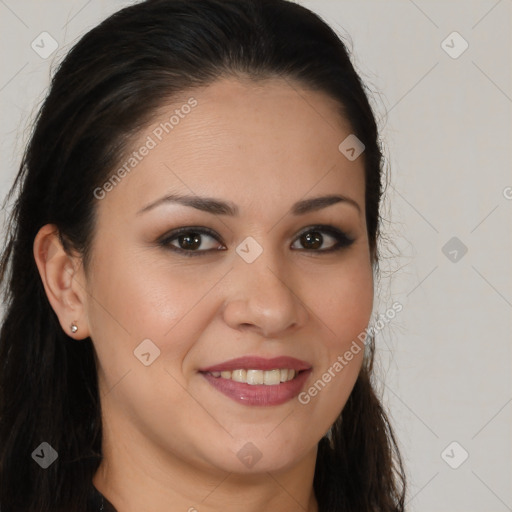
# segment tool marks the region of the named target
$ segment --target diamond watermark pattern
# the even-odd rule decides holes
[[[448,259],[454,263],[458,263],[465,255],[468,251],[467,246],[458,238],[454,236],[442,247],[442,251]]]
[[[39,464],[41,468],[46,469],[58,458],[58,453],[50,444],[46,442],[42,442],[31,454],[32,458]]]
[[[159,357],[160,353],[160,349],[149,339],[145,339],[138,345],[134,351],[134,355],[146,366],[150,365]]]
[[[52,55],[56,51],[59,46],[57,42],[49,33],[45,31],[41,33],[32,41],[31,46],[32,48],[41,58],[46,59]]]
[[[258,449],[252,442],[248,442],[237,452],[237,456],[243,464],[249,468],[252,468],[262,457],[262,453]]]
[[[263,251],[263,249],[259,243],[253,238],[249,236],[238,245],[236,249],[237,254],[243,258],[247,263],[251,263],[255,261],[259,257]]]
[[[453,59],[457,59],[466,51],[469,46],[468,42],[464,39],[460,33],[454,31],[447,36],[441,43],[441,48]]]
[[[351,134],[343,140],[338,147],[339,151],[350,161],[354,161],[363,153],[365,149],[365,145],[358,139],[356,135]]]
[[[441,453],[441,458],[453,469],[457,469],[466,461],[470,454],[456,441],[452,441]]]

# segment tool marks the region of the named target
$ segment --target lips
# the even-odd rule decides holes
[[[235,402],[248,406],[277,406],[288,402],[296,397],[304,387],[311,374],[312,370],[304,370],[299,372],[297,376],[291,380],[277,385],[253,385],[213,376],[210,372],[201,372],[201,376],[215,389]]]
[[[240,369],[268,370],[279,369],[293,369],[297,372],[311,369],[312,365],[307,362],[288,356],[282,356],[269,359],[255,356],[245,356],[234,359],[212,366],[199,369],[201,373],[220,371],[232,371]]]
[[[202,368],[198,371],[213,388],[235,401],[248,406],[273,406],[282,404],[291,400],[299,394],[312,372],[312,366],[308,362],[287,356],[282,356],[269,359],[255,356],[244,356],[211,366]],[[295,375],[293,379],[273,385],[238,382],[218,375],[212,375],[216,372],[232,372],[236,370],[253,370],[268,371],[277,369],[282,370],[295,370]]]

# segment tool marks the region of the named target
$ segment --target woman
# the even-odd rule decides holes
[[[374,343],[366,334],[372,311],[377,266],[382,157],[373,112],[343,43],[321,19],[301,6],[282,0],[150,0],[122,9],[85,35],[68,54],[54,77],[10,195],[18,194],[2,259],[0,277],[5,288],[6,311],[0,334],[1,387],[0,504],[2,511],[162,510],[212,510],[399,511],[404,509],[405,476],[393,433],[371,383]]]

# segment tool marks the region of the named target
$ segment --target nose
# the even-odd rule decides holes
[[[300,295],[304,282],[299,283],[290,270],[285,270],[281,264],[270,254],[271,250],[263,251],[257,260],[249,264],[241,259],[235,262],[234,267],[229,274],[228,294],[223,311],[224,320],[231,328],[241,331],[253,331],[264,337],[279,337],[299,329],[305,325],[310,315]]]

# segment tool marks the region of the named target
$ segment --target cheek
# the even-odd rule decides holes
[[[364,353],[364,337],[370,320],[373,307],[374,289],[373,277],[371,265],[362,259],[354,261],[340,268],[338,272],[332,272],[330,279],[326,280],[323,288],[330,293],[318,292],[315,310],[324,326],[323,349],[321,363],[317,369],[317,377],[327,383],[332,393],[326,393],[338,400],[343,397],[348,398],[348,394],[354,384],[362,364]]]
[[[178,268],[170,266],[163,258],[157,260],[144,251],[138,253],[132,249],[124,251],[113,249],[109,255],[97,253],[97,263],[92,272],[92,283],[91,294],[94,298],[92,305],[95,314],[106,324],[117,324],[116,329],[121,329],[125,334],[129,333],[134,340],[152,335],[160,338],[180,320],[206,292],[211,285],[207,275],[200,280]]]
[[[372,312],[374,291],[371,264],[357,263],[340,267],[339,272],[331,272],[331,278],[323,283],[323,292],[318,292],[316,305],[314,309],[319,318],[319,329],[323,332],[321,349],[317,351],[319,364],[317,366],[313,377],[298,398],[299,402],[303,408],[304,421],[311,421],[306,418],[315,418],[317,428],[323,432],[327,431],[343,409],[356,381],[363,362],[364,352],[364,337]]]
[[[321,287],[317,288],[315,311],[318,311],[319,316],[330,329],[335,339],[334,346],[339,349],[358,337],[367,328],[373,308],[374,290],[373,276],[371,265],[363,260],[356,261],[352,264],[340,267],[339,271],[330,273]]]
[[[101,362],[108,361],[108,367],[103,366],[105,371],[110,373],[113,381],[135,364],[140,365],[133,353],[145,339],[150,339],[160,351],[159,360],[181,360],[190,348],[193,339],[197,339],[207,323],[211,321],[211,309],[207,309],[205,298],[222,276],[220,271],[202,272],[190,268],[173,266],[165,259],[148,257],[148,253],[133,253],[112,249],[109,255],[97,251],[97,263],[91,272],[89,309],[88,313],[91,332]]]
[[[157,262],[149,264],[141,259],[127,257],[120,259],[113,256],[109,259],[103,259],[107,263],[96,267],[92,292],[95,298],[91,303],[91,318],[92,336],[98,356],[99,366],[98,371],[105,409],[123,411],[119,414],[110,415],[110,421],[115,421],[118,416],[130,417],[132,423],[147,431],[155,430],[154,419],[158,418],[163,430],[157,433],[161,440],[168,436],[169,424],[178,429],[177,422],[185,422],[192,414],[207,422],[204,411],[187,393],[187,380],[182,371],[182,363],[211,318],[206,295],[218,280],[217,272],[212,275],[182,272]],[[184,418],[176,418],[175,410],[187,411]],[[185,424],[181,427],[186,431],[189,427]]]

